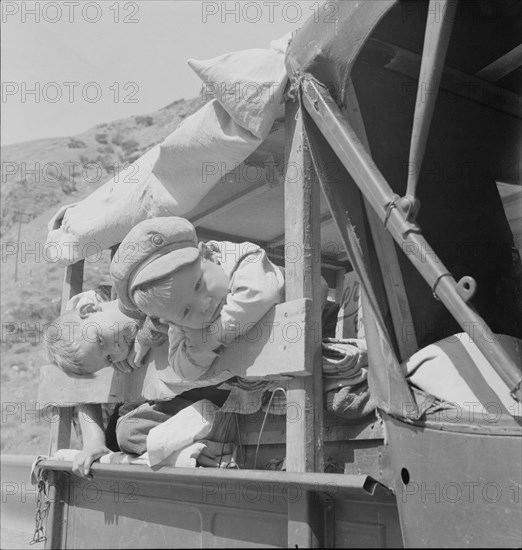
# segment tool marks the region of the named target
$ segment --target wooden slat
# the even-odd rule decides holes
[[[74,296],[82,292],[83,284],[84,261],[83,260],[65,268],[65,273],[62,287],[61,308],[61,313],[64,313],[68,301]]]
[[[320,200],[319,187],[314,179],[314,170],[304,130],[301,113],[296,103],[286,102],[286,132],[287,166],[297,167],[300,172],[299,177],[285,177],[285,226],[286,242],[297,246],[300,253],[296,261],[291,261],[288,255],[285,262],[286,282],[286,298],[291,300],[305,297],[313,299],[313,308],[307,329],[317,331],[305,356],[304,368],[313,375],[290,380],[287,387],[286,466],[287,472],[324,472],[323,441],[323,409],[321,347],[320,330],[321,326],[320,295],[320,258],[314,258],[314,244],[320,243]],[[307,498],[288,504],[288,546],[303,548],[320,546],[322,542],[315,531],[312,514]]]
[[[352,424],[331,414],[325,412],[324,423],[324,442],[340,442],[374,440],[380,440],[384,438],[383,422],[371,415]],[[260,431],[264,416],[259,413],[249,415],[241,415],[240,419],[241,441],[243,445],[257,445]],[[262,445],[285,444],[285,431],[284,416],[269,415],[264,427],[261,440]]]
[[[47,523],[47,538],[45,544],[45,549],[61,548],[63,541],[63,520],[66,488],[64,482],[64,476],[60,473],[51,472],[50,477],[50,487],[49,491],[50,505]],[[74,410],[73,406],[53,406],[48,410],[53,414],[47,417],[54,420],[51,426],[48,454],[52,456],[58,449],[69,448],[71,440],[71,432]],[[81,292],[83,287],[84,260],[70,266],[66,267],[62,289],[61,308],[63,314],[70,298]],[[53,398],[52,403],[65,404]]]
[[[72,420],[73,419],[74,407],[70,406],[55,406],[46,413],[46,418],[52,419],[49,450],[49,455],[51,456],[59,449],[70,448]],[[55,400],[49,402],[56,403],[61,404],[66,402]]]
[[[272,309],[244,336],[225,349],[223,353],[212,365],[212,372],[205,378],[210,378],[224,371],[229,371],[232,375],[247,378],[286,375],[300,376],[309,374],[308,366],[306,355],[309,350],[309,339],[312,334],[307,332],[307,323],[311,321],[313,305],[310,299],[296,299],[279,305]]]
[[[181,380],[168,365],[168,343],[151,350],[145,366],[130,374],[119,373],[109,368],[102,369],[89,378],[68,375],[53,365],[44,366],[41,370],[38,399],[40,409],[54,403],[66,409],[75,404],[117,402],[136,402],[154,399],[168,399],[196,386],[210,385],[237,375],[246,378],[279,377],[283,375],[308,375],[306,355],[309,343],[305,333],[305,329],[312,305],[310,300],[302,299],[279,304],[264,316],[262,320],[244,335],[224,350],[208,372],[206,378],[195,383]]]
[[[475,74],[475,77],[490,82],[496,82],[513,71],[522,66],[522,44],[519,45],[482,69]]]
[[[412,355],[418,350],[417,341],[414,332],[413,321],[393,239],[385,229],[382,223],[366,200],[364,199],[365,207],[381,271],[389,306],[401,362]],[[370,155],[371,151],[354,87],[350,79],[347,88],[347,114],[354,130]],[[405,333],[408,337],[404,338]]]
[[[72,420],[74,412],[74,408],[70,406],[59,406],[51,409],[55,421],[51,427],[49,447],[49,454],[51,455],[57,450],[63,448],[69,448],[71,439]],[[83,285],[84,260],[70,266],[66,266],[62,289],[61,308],[61,313],[64,313],[68,300],[82,291]],[[64,402],[54,399],[52,402],[63,404]]]
[[[418,84],[409,158],[409,166],[415,168],[408,170],[407,195],[415,198],[417,184],[424,155],[434,110],[437,101],[439,85],[444,65],[457,5],[457,0],[430,0],[427,19],[422,59]]]
[[[495,85],[484,80],[450,67],[445,67],[441,79],[440,88],[469,100],[518,118],[522,118],[522,103],[520,95]],[[375,53],[387,60],[384,68],[416,80],[418,79],[421,61],[421,56],[415,53],[390,43],[376,39],[370,37],[366,46],[368,53]]]
[[[301,379],[294,380],[290,383],[287,399],[298,411],[299,419],[291,418],[287,424],[287,467],[289,471],[321,471],[323,462],[322,449],[322,384],[320,334],[320,258],[314,258],[314,243],[319,240],[319,188],[313,177],[314,171],[303,127],[302,119],[299,110],[296,121],[296,105],[292,103],[287,116],[287,135],[290,150],[288,160],[288,166],[298,167],[301,176],[296,179],[295,174],[285,180],[285,220],[286,242],[298,250],[298,254],[287,254],[285,269],[286,273],[286,299],[290,300],[305,297],[313,299],[313,309],[309,320],[311,324],[308,330],[316,332],[311,342],[312,346],[305,358],[304,370],[314,375]],[[314,408],[317,417],[314,423]]]

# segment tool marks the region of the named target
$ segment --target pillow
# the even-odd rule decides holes
[[[284,61],[284,45],[290,37],[276,42],[273,50],[253,50],[233,53],[205,62],[190,62],[203,79],[214,80],[220,86],[237,81],[240,93],[236,101],[220,94],[187,119],[158,146],[153,148],[125,170],[80,202],[60,209],[51,221],[46,245],[47,257],[55,258],[60,265],[69,265],[119,243],[133,226],[147,218],[177,215],[182,216],[191,211],[216,184],[226,172],[232,170],[256,150],[268,133],[278,113],[287,76]]]
[[[185,408],[166,421],[151,429],[147,437],[147,450],[151,466],[157,465],[174,453],[209,435],[212,429],[218,408],[211,402],[207,400],[201,400]]]
[[[58,213],[51,221],[55,223],[59,220],[59,214],[63,213],[60,226],[50,230],[46,243],[49,257],[54,257],[56,248],[57,262],[65,266],[87,257],[95,255],[115,244],[119,243],[134,225],[147,218],[171,215],[177,206],[175,201],[158,179],[152,172],[152,168],[159,155],[159,146],[156,146],[83,200],[70,206],[64,211]]]
[[[233,120],[242,127],[250,131],[253,135],[262,140],[266,138],[279,111],[287,78],[287,74],[284,61],[284,54],[280,51],[264,49],[250,49],[226,54],[206,61],[188,60],[189,65],[203,81],[203,97],[213,97],[219,101]]]
[[[495,410],[507,409],[512,415],[521,416],[520,404],[516,402],[510,394],[509,390],[489,362],[466,333],[459,333],[422,348],[403,363],[404,371],[409,381],[422,390],[444,401],[455,403],[463,408],[481,405],[480,413],[486,415],[488,406],[494,416]],[[495,335],[516,363],[520,363],[522,354],[520,341],[515,338],[504,335]]]

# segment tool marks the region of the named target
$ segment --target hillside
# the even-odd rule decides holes
[[[72,203],[82,199],[108,180],[126,164],[133,161],[172,132],[183,119],[197,110],[202,105],[199,97],[189,100],[179,100],[151,114],[133,117],[99,125],[75,136],[31,141],[2,147],[1,223],[2,255],[1,305],[2,331],[0,371],[2,384],[1,393],[3,420],[1,443],[2,452],[19,453],[47,453],[49,422],[45,418],[34,413],[38,379],[38,368],[45,360],[40,340],[41,327],[58,315],[63,274],[63,269],[44,261],[41,254],[46,237],[48,221],[62,204]],[[86,289],[108,279],[108,257],[93,263],[86,262]]]

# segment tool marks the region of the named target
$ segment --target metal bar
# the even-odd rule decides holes
[[[501,79],[508,74],[522,66],[522,44],[519,45],[482,69],[475,74],[475,77],[490,82],[495,82]]]
[[[387,491],[382,485],[369,476],[348,474],[262,470],[249,470],[202,468],[163,468],[157,471],[152,471],[149,467],[140,465],[132,465],[106,464],[94,463],[91,472],[95,478],[114,480],[121,478],[130,478],[138,482],[149,483],[175,483],[195,485],[200,485],[205,482],[234,483],[261,483],[272,484],[273,489],[280,491],[286,491],[298,485],[301,490],[312,490],[330,493],[334,489],[337,495],[340,491],[363,496],[370,497],[380,490]],[[40,464],[43,469],[72,473],[72,461],[44,460]]]
[[[514,396],[519,402],[522,398],[522,374],[519,368],[500,344],[487,338],[488,325],[478,314],[469,307],[459,293],[456,282],[440,260],[435,254],[430,254],[428,258],[421,252],[429,249],[426,239],[418,232],[418,227],[406,221],[399,209],[392,207],[396,198],[387,182],[327,91],[309,78],[304,78],[303,83],[303,103],[307,111],[383,223],[417,269],[449,311],[489,361]],[[477,326],[482,327],[480,331],[472,330]]]
[[[432,119],[438,95],[438,91],[456,10],[457,0],[430,0],[428,12],[421,67],[418,83],[416,102],[410,147],[409,164],[413,169],[408,170],[408,178],[406,195],[414,198],[416,194],[416,188],[424,155]]]

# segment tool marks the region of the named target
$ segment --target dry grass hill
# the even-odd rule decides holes
[[[0,370],[1,374],[2,426],[1,447],[3,453],[46,453],[48,444],[49,420],[35,412],[39,367],[45,359],[42,349],[39,330],[59,313],[63,269],[46,262],[41,254],[47,233],[47,222],[61,205],[81,200],[109,179],[126,164],[133,161],[172,132],[183,119],[197,110],[201,105],[200,98],[179,100],[152,114],[132,117],[96,126],[77,136],[37,140],[2,147],[1,219],[2,261],[1,298],[2,333]],[[95,263],[86,263],[86,289],[108,279],[108,262],[106,257]]]

